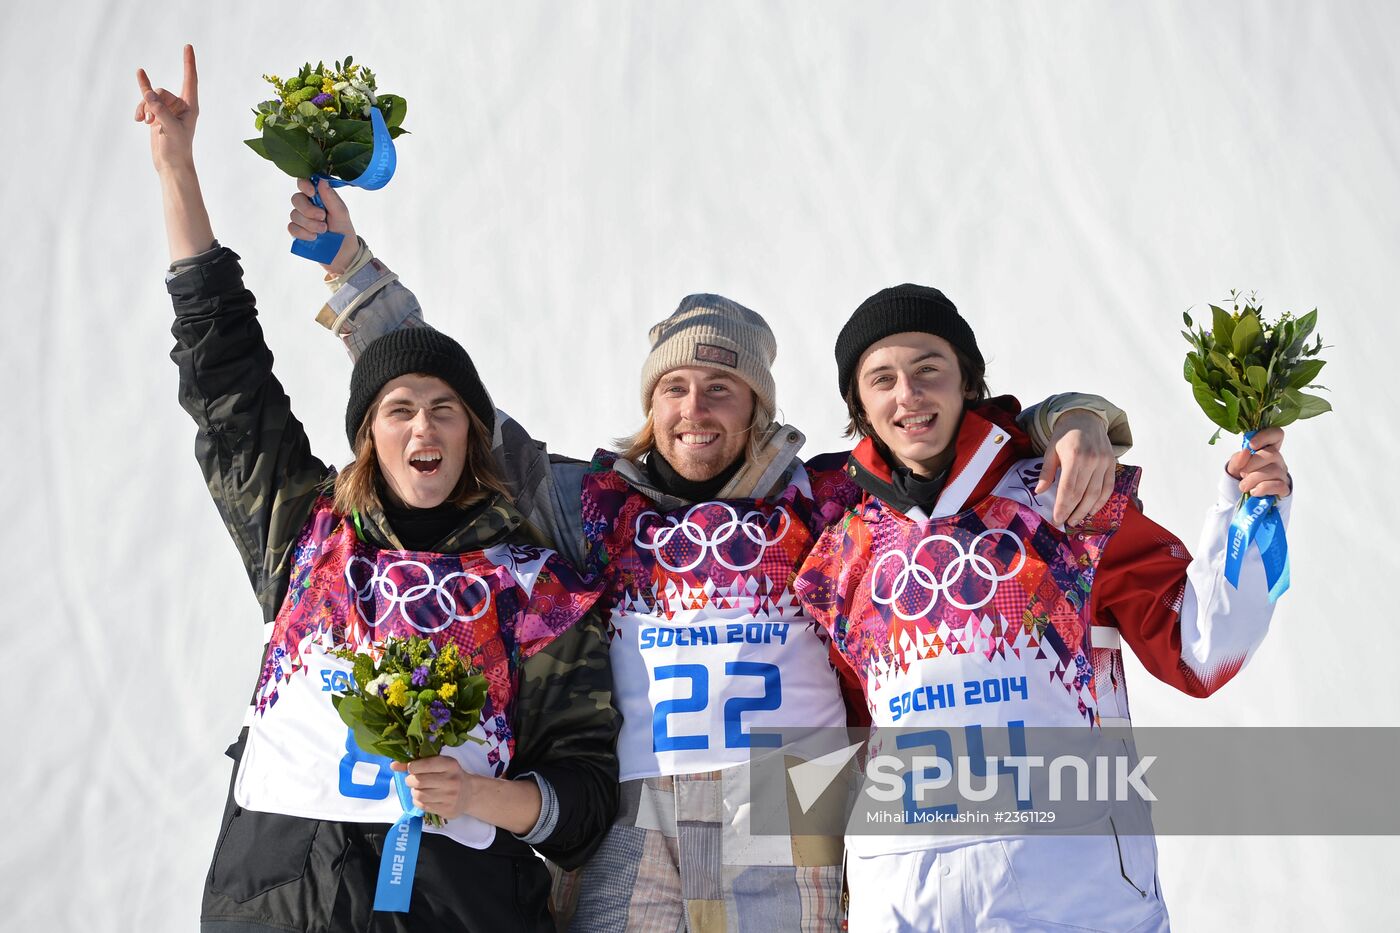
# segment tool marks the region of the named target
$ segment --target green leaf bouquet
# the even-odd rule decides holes
[[[1213,445],[1222,431],[1243,435],[1269,427],[1280,427],[1330,411],[1332,406],[1323,398],[1304,389],[1326,389],[1314,382],[1327,362],[1318,356],[1323,348],[1322,337],[1313,335],[1317,317],[1316,309],[1296,318],[1286,311],[1274,322],[1266,320],[1254,294],[1231,293],[1231,311],[1211,304],[1211,330],[1196,326],[1189,312],[1182,315],[1188,330],[1181,332],[1191,347],[1185,358],[1183,373],[1199,406],[1218,428],[1210,440]]]
[[[362,750],[403,763],[440,754],[443,748],[458,746],[468,741],[484,741],[470,733],[480,721],[487,694],[487,679],[462,661],[456,647],[449,643],[438,648],[430,639],[389,637],[382,643],[378,657],[344,648],[333,653],[353,664],[351,683],[346,693],[331,696],[331,702]],[[430,814],[425,818],[434,825],[442,825],[441,819]]]
[[[320,175],[353,182],[369,165],[373,149],[372,110],[379,109],[391,139],[407,132],[402,126],[408,105],[402,97],[378,92],[375,74],[349,57],[329,67],[323,62],[303,65],[294,76],[285,80],[275,75],[262,76],[276,91],[275,99],[265,100],[254,106],[254,126],[262,135],[244,141],[250,148],[292,177],[307,178]]]

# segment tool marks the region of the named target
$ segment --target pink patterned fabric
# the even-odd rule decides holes
[[[370,649],[387,637],[428,637],[438,644],[455,644],[463,659],[481,671],[489,683],[482,723],[497,742],[513,750],[510,716],[518,665],[583,618],[598,596],[598,587],[586,584],[568,564],[548,549],[502,544],[483,551],[449,554],[379,549],[358,539],[351,521],[334,512],[329,497],[318,501],[292,553],[293,565],[288,594],[276,618],[254,701],[259,715],[277,702],[279,685],[291,677],[306,675],[301,653],[311,642],[330,648]]]

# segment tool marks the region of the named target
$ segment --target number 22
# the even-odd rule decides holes
[[[778,747],[782,738],[776,734],[751,735],[743,731],[742,714],[751,711],[777,710],[781,705],[782,695],[779,667],[770,663],[743,661],[732,661],[725,664],[725,674],[730,677],[757,677],[763,681],[764,693],[759,697],[739,696],[730,697],[724,705],[725,748]],[[707,749],[710,743],[708,735],[672,735],[668,732],[666,718],[673,713],[697,712],[709,707],[709,669],[699,664],[659,665],[654,672],[654,680],[685,679],[692,683],[688,697],[662,701],[656,704],[653,716],[653,751],[658,752]]]

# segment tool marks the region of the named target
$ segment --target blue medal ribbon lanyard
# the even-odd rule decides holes
[[[1290,587],[1290,572],[1287,543],[1283,521],[1276,506],[1276,496],[1256,498],[1247,495],[1232,520],[1228,535],[1225,571],[1226,580],[1237,589],[1245,553],[1252,546],[1258,547],[1265,571],[1270,603],[1274,603]],[[1244,435],[1242,447],[1252,449],[1251,440],[1255,432],[1249,432]]]
[[[347,181],[320,174],[314,174],[311,179],[314,188],[318,188],[320,180],[328,180],[333,188],[351,186],[368,190],[376,190],[388,183],[396,168],[396,150],[382,115],[377,107],[371,107],[370,117],[373,130],[373,148],[369,163],[363,172],[353,180]],[[324,264],[331,262],[339,251],[345,235],[327,230],[312,240],[293,239],[291,253]],[[318,207],[325,208],[317,189],[313,194],[313,203]]]
[[[421,837],[424,811],[420,808],[413,806],[411,794],[405,782],[406,772],[393,771],[393,784],[404,812],[386,835],[378,877],[374,903],[374,911],[405,913],[409,911],[412,889]]]

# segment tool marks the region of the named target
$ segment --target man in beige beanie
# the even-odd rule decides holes
[[[859,684],[833,662],[829,645],[799,608],[790,584],[817,536],[856,503],[861,492],[844,472],[845,454],[800,461],[801,432],[775,423],[774,336],[761,316],[726,297],[704,294],[685,297],[675,312],[649,330],[652,347],[642,368],[641,401],[646,423],[616,451],[600,449],[589,463],[552,457],[515,422],[498,411],[495,453],[520,511],[581,569],[607,578],[600,605],[609,616],[613,703],[623,715],[618,748],[621,807],[610,832],[580,871],[557,874],[554,907],[559,926],[579,930],[725,931],[740,928],[739,917],[777,929],[837,930],[841,921],[841,837],[752,835],[747,768],[755,748],[776,747],[773,730],[839,727],[868,720]],[[340,198],[324,187],[330,229],[347,234],[345,250],[327,268],[333,296],[319,318],[345,341],[353,354],[386,330],[422,324],[422,312],[414,296],[357,241]],[[1091,397],[1058,397],[1026,424],[1041,449],[1055,441],[1067,461],[1062,490],[1082,475],[1081,490],[1114,465],[1103,419],[1082,411],[1062,418],[1048,437],[1052,418],[1070,408],[1108,405]],[[292,234],[307,239],[327,228],[327,214],[311,204],[307,182],[294,200]]]
[[[720,295],[700,294],[685,297],[674,313],[649,330],[652,348],[643,365],[641,377],[641,403],[647,422],[623,446],[622,459],[645,464],[663,489],[679,480],[686,484],[687,500],[713,499],[745,463],[768,466],[784,445],[770,446],[776,403],[771,367],[776,355],[776,340],[762,316]],[[653,464],[652,449],[662,458]]]

